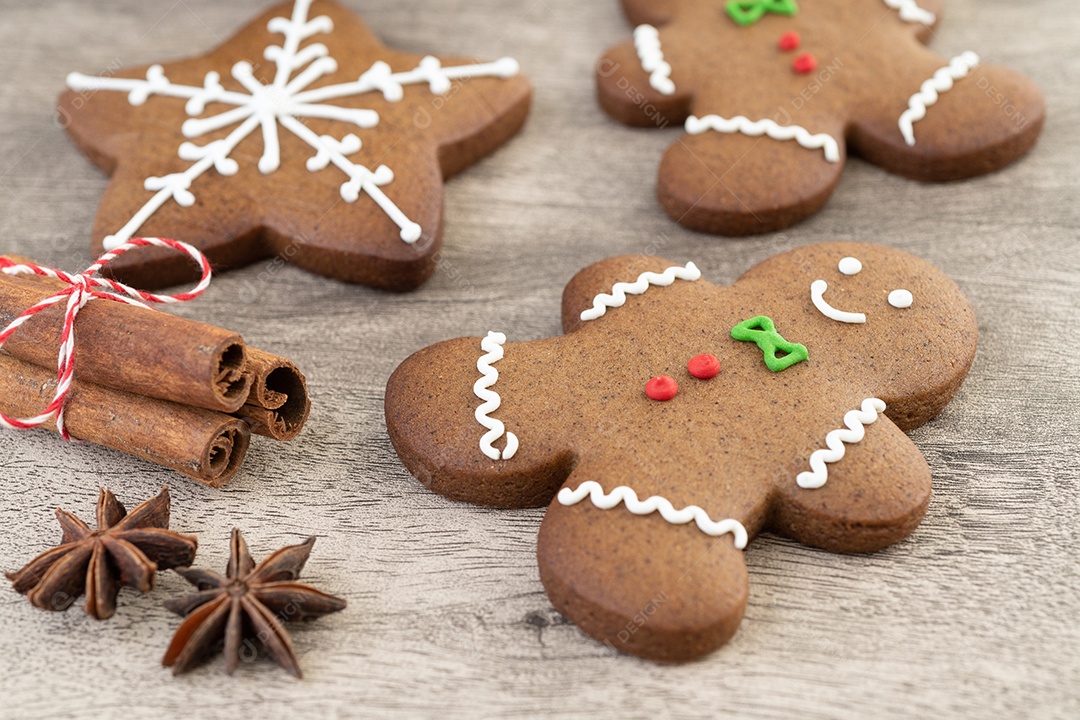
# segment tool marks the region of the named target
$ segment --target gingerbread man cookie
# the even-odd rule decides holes
[[[443,228],[443,181],[497,148],[522,127],[530,104],[531,87],[510,57],[492,62],[410,54],[388,49],[349,10],[325,0],[297,0],[266,12],[217,49],[195,59],[128,69],[102,77],[72,73],[59,102],[59,114],[74,142],[112,177],[93,226],[94,254],[111,249],[136,234],[177,237],[201,249],[220,270],[274,255],[328,277],[394,290],[413,289],[432,274]],[[191,270],[176,254],[151,250],[118,259],[110,268],[127,283],[149,289],[186,280]]]
[[[753,0],[746,2],[711,0],[623,0],[623,7],[636,28],[633,41],[611,49],[597,65],[598,101],[613,118],[632,126],[655,127],[683,123],[687,134],[669,147],[659,169],[658,198],[669,215],[688,228],[727,235],[744,235],[783,229],[819,211],[834,191],[849,152],[894,173],[924,181],[957,180],[995,171],[1022,156],[1034,145],[1044,123],[1045,104],[1033,81],[1015,72],[983,62],[971,51],[946,59],[924,47],[941,17],[943,0]]]
[[[385,401],[388,432],[404,464],[425,486],[450,498],[498,507],[548,506],[537,543],[541,578],[553,605],[587,633],[628,653],[663,661],[691,660],[717,648],[734,634],[748,601],[748,577],[742,549],[764,530],[835,552],[871,552],[902,540],[918,526],[931,496],[931,472],[919,450],[904,433],[936,417],[961,386],[976,349],[977,327],[973,310],[957,286],[934,266],[901,251],[867,244],[833,243],[804,247],[771,258],[746,273],[730,288],[703,281],[697,267],[646,256],[615,257],[592,265],[573,278],[563,294],[563,337],[512,344],[500,333],[439,343],[408,358],[389,379]]]

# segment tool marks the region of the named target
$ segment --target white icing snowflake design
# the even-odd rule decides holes
[[[240,166],[230,156],[239,143],[260,128],[263,136],[263,153],[257,165],[262,174],[272,174],[280,165],[279,126],[308,144],[315,153],[305,161],[309,172],[319,172],[332,164],[348,177],[339,190],[343,199],[352,204],[365,192],[400,229],[400,238],[411,245],[422,237],[422,228],[406,216],[381,188],[393,182],[394,172],[383,164],[373,171],[347,158],[361,149],[361,139],[351,132],[339,138],[316,134],[300,118],[319,118],[350,124],[363,129],[375,127],[380,119],[377,111],[336,106],[327,101],[379,91],[389,103],[403,99],[403,86],[426,83],[433,94],[447,94],[455,79],[475,77],[512,77],[519,72],[519,64],[510,57],[488,63],[443,67],[437,57],[425,56],[413,70],[394,73],[386,62],[377,61],[355,81],[310,88],[317,80],[337,70],[337,64],[323,43],[302,44],[314,36],[333,32],[333,21],[327,16],[308,17],[312,0],[295,0],[291,17],[275,17],[268,22],[268,31],[285,36],[281,45],[267,46],[263,57],[277,66],[273,82],[265,85],[254,77],[252,63],[243,60],[232,67],[231,75],[247,92],[224,90],[219,72],[207,72],[202,88],[171,83],[160,64],[149,67],[144,79],[105,78],[73,73],[67,77],[67,85],[75,91],[127,91],[130,105],[141,106],[153,95],[187,99],[185,110],[190,117],[180,128],[185,138],[195,138],[237,124],[226,137],[201,145],[185,141],[177,151],[180,158],[194,163],[183,172],[147,178],[143,186],[155,195],[116,233],[105,238],[104,249],[111,250],[129,240],[158,209],[171,199],[186,208],[196,202],[191,183],[212,168],[225,177],[236,174]],[[210,103],[230,104],[233,108],[209,117],[199,117]]]

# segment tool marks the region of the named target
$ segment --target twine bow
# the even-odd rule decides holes
[[[71,390],[75,367],[75,319],[82,308],[89,302],[96,299],[111,300],[149,309],[148,303],[160,304],[186,302],[200,296],[210,283],[212,271],[208,260],[199,250],[188,244],[171,239],[153,238],[134,238],[101,256],[83,272],[71,275],[56,269],[30,264],[22,264],[0,257],[0,272],[9,275],[31,274],[60,280],[68,286],[27,309],[0,332],[0,349],[22,324],[41,311],[66,300],[66,307],[60,341],[56,392],[53,399],[41,414],[28,418],[12,418],[0,413],[0,426],[12,429],[28,429],[41,426],[54,418],[57,429],[66,440],[71,440],[64,423],[64,407]],[[93,276],[112,261],[130,250],[146,246],[166,247],[187,254],[200,266],[202,276],[198,284],[190,291],[175,295],[157,295],[135,289],[111,279]]]

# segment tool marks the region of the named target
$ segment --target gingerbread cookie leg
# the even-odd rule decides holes
[[[602,510],[588,496],[573,505],[562,505],[563,494],[581,486],[591,473],[580,467],[549,509],[542,524],[538,541],[538,556],[541,579],[553,606],[588,634],[624,652],[659,661],[684,661],[698,658],[716,649],[734,634],[744,614],[748,596],[748,577],[742,550],[736,549],[736,535],[728,533],[712,538],[693,523],[672,524],[659,510],[643,516],[632,513],[623,503]]]
[[[826,203],[840,179],[846,154],[841,126],[826,121],[800,125],[789,122],[779,123],[769,117],[709,115],[688,117],[685,126],[688,134],[671,146],[665,154],[659,170],[658,198],[665,211],[681,224],[696,230],[727,235],[744,235],[774,231],[787,227],[813,214]]]
[[[885,402],[868,398],[860,408],[849,411],[808,456],[805,466],[796,477],[779,478],[769,528],[805,544],[835,552],[872,552],[895,544],[913,532],[925,514],[931,496],[931,473],[923,456],[907,436],[884,415]]]

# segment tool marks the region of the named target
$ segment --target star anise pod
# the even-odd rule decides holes
[[[34,606],[47,610],[67,610],[80,595],[86,594],[85,611],[96,619],[107,619],[115,613],[117,596],[122,586],[132,587],[143,593],[153,589],[156,570],[190,565],[197,551],[197,538],[168,531],[170,516],[170,496],[166,487],[158,496],[139,505],[129,514],[111,491],[101,488],[97,505],[97,530],[93,531],[76,516],[58,508],[55,513],[63,531],[60,545],[41,554],[19,571],[6,574],[17,592],[24,594]]]
[[[175,570],[198,588],[199,592],[166,602],[167,608],[186,618],[177,631],[163,659],[163,665],[172,667],[174,675],[187,671],[201,660],[214,653],[223,637],[227,673],[231,675],[239,664],[244,637],[254,637],[268,654],[296,678],[302,677],[290,637],[282,623],[293,620],[310,620],[345,609],[346,601],[295,581],[309,557],[315,538],[311,537],[305,543],[280,549],[256,566],[238,529],[234,529],[231,536],[230,558],[225,577],[210,571],[185,568]]]

